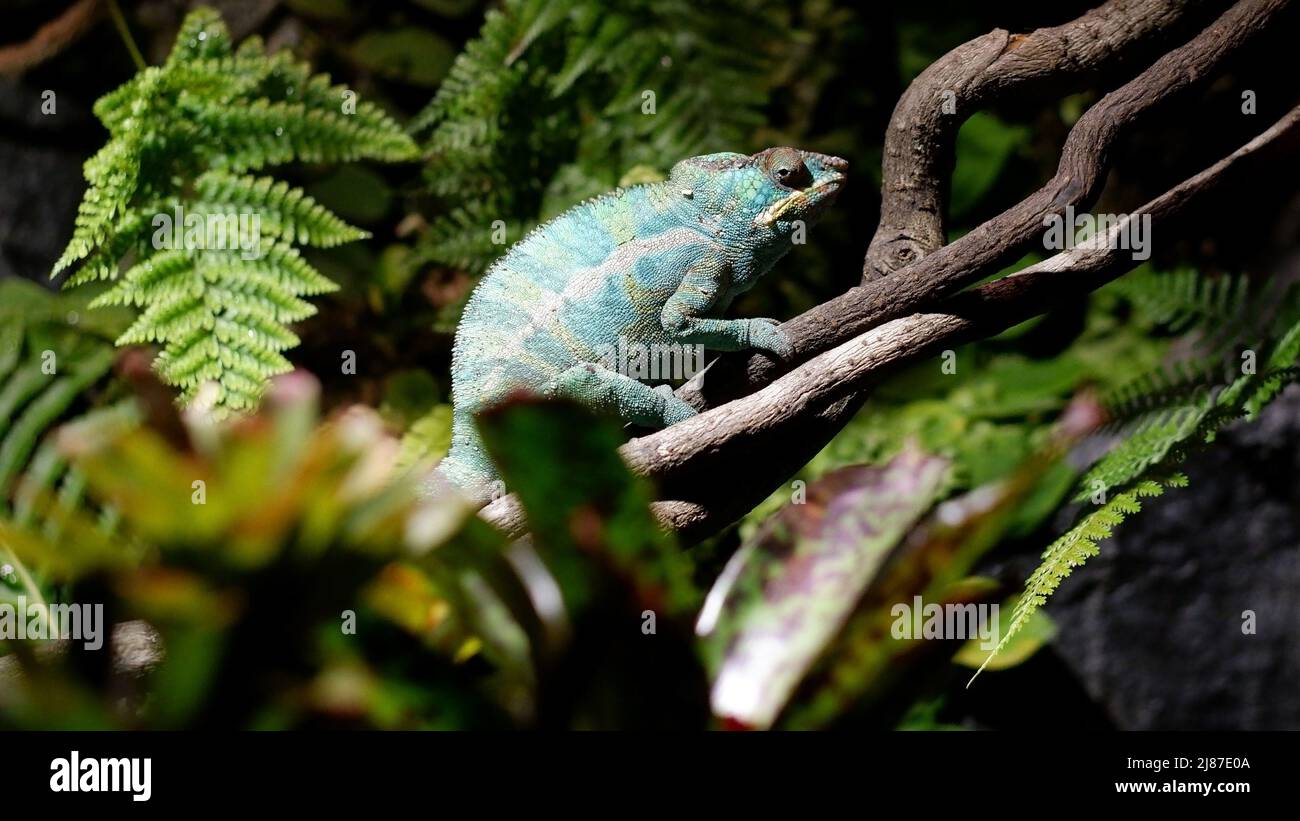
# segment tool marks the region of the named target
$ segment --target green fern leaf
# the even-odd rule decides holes
[[[1086,516],[1044,551],[1042,562],[1026,582],[1025,592],[1013,612],[1009,626],[989,659],[997,654],[1074,569],[1098,552],[1098,544],[1127,518],[1140,512],[1143,499],[1161,495],[1168,488],[1186,487],[1187,477],[1176,470],[1188,457],[1213,441],[1219,430],[1238,419],[1254,417],[1288,383],[1300,378],[1300,311],[1290,302],[1296,290],[1288,285],[1264,288],[1259,299],[1247,298],[1244,280],[1234,278],[1206,279],[1184,273],[1168,275],[1147,273],[1123,290],[1131,297],[1137,296],[1164,321],[1194,329],[1215,324],[1223,328],[1251,328],[1256,336],[1247,350],[1268,351],[1258,369],[1233,362],[1230,368],[1214,345],[1199,358],[1145,377],[1106,400],[1111,432],[1122,434],[1119,442],[1080,478],[1076,501],[1109,496],[1109,500]],[[1261,312],[1261,300],[1272,303],[1272,313]],[[1242,338],[1234,330],[1227,335]]]
[[[1013,610],[1010,622],[1001,636],[997,645],[974,675],[972,681],[1010,641],[1074,570],[1099,552],[1098,542],[1111,537],[1115,528],[1128,517],[1140,512],[1143,499],[1162,495],[1166,486],[1184,486],[1186,479],[1178,478],[1164,483],[1152,480],[1140,481],[1127,490],[1114,496],[1105,504],[1086,516],[1069,531],[1050,545],[1042,555],[1042,562],[1026,582],[1024,592]]]
[[[197,202],[194,209],[206,214],[234,215],[255,212],[261,217],[261,230],[277,235],[286,242],[323,247],[329,247],[370,237],[368,232],[352,227],[298,189],[269,177],[236,176],[220,171],[208,171],[195,180]]]
[[[162,347],[156,370],[189,401],[204,381],[217,382],[217,412],[254,408],[269,377],[292,368],[283,353],[299,341],[287,326],[316,312],[305,298],[333,291],[336,286],[303,259],[293,245],[328,247],[368,237],[295,188],[269,177],[244,176],[242,172],[291,161],[342,162],[364,159],[395,161],[415,158],[419,149],[386,113],[284,53],[267,56],[259,38],[249,38],[236,50],[218,14],[203,8],[186,17],[169,57],[98,100],[93,110],[111,134],[108,144],[85,164],[88,189],[79,209],[73,238],[54,268],[54,274],[81,263],[66,284],[71,287],[105,279],[113,285],[92,302],[92,307],[128,306],[139,311],[134,323],[116,338],[117,344],[156,343]]]
[[[422,240],[422,257],[478,274],[503,250],[497,245],[466,238],[486,236],[498,219],[508,225],[531,225],[615,184],[629,169],[710,151],[742,149],[752,143],[772,83],[770,58],[758,44],[775,35],[767,3],[725,2],[705,5],[677,1],[506,0],[499,11],[489,12],[478,37],[467,45],[429,105],[412,121],[411,132],[425,135],[425,183],[447,207]],[[653,115],[645,108],[649,90],[655,93]]]

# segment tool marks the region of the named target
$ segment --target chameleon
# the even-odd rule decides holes
[[[665,385],[653,387],[607,366],[601,355],[619,340],[640,345],[695,345],[717,352],[757,350],[785,360],[793,355],[792,343],[773,318],[721,318],[731,302],[754,286],[828,208],[845,182],[848,163],[841,158],[788,147],[773,147],[754,154],[714,153],[677,161],[664,181],[623,188],[576,205],[523,237],[489,268],[468,299],[455,335],[452,356],[452,430],[450,450],[428,482],[430,493],[441,492],[448,483],[479,505],[491,500],[498,477],[475,428],[474,415],[520,392],[570,401],[644,427],[663,428],[693,416],[697,411]]]

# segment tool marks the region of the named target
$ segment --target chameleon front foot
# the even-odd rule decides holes
[[[667,386],[659,386],[665,390],[654,388],[595,363],[583,363],[569,368],[550,383],[543,391],[549,397],[569,399],[601,413],[612,413],[637,425],[656,428],[665,427],[695,415],[696,411],[687,403],[676,397]]]
[[[788,334],[780,328],[778,320],[766,318],[745,319],[748,324],[746,332],[748,347],[775,355],[784,361],[792,358],[794,354],[794,347]]]

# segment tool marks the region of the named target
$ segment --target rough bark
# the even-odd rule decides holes
[[[62,51],[86,32],[98,18],[101,0],[78,0],[56,17],[41,27],[25,42],[0,48],[0,75],[20,75]]]
[[[1198,7],[1225,7],[1227,2],[1210,3],[1187,0],[1111,0],[1068,23],[1019,35],[1000,28],[957,47],[927,68],[909,86],[894,110],[886,133],[883,153],[880,219],[864,261],[863,282],[877,279],[924,258],[945,244],[945,215],[956,134],[967,118],[990,103],[1017,95],[1075,90],[1086,80],[1146,56],[1151,46],[1167,40]]]
[[[663,524],[691,542],[720,530],[751,508],[816,453],[859,408],[872,384],[897,366],[974,339],[990,336],[1066,301],[1077,299],[1136,265],[1131,253],[1101,239],[1056,255],[1021,272],[963,293],[955,293],[1017,255],[1042,231],[1045,218],[1091,201],[1103,182],[1111,146],[1158,105],[1204,81],[1288,5],[1288,0],[1242,0],[1187,44],[1166,54],[1132,81],[1107,95],[1081,118],[1069,135],[1054,179],[1021,202],[900,273],[859,286],[786,324],[804,362],[785,375],[765,356],[723,357],[679,392],[706,412],[669,428],[628,442],[620,451],[633,471],[657,479],[662,495],[654,510]],[[1299,106],[1246,145],[1142,207],[1128,218],[1150,215],[1153,225],[1167,225],[1249,158],[1300,132]],[[485,508],[482,516],[510,534],[522,533],[526,524],[515,498],[506,496]]]
[[[781,325],[791,338],[796,352],[790,363],[779,363],[762,353],[741,353],[720,357],[677,393],[697,408],[709,408],[759,389],[794,364],[821,353],[881,323],[929,305],[995,272],[1024,253],[1030,242],[1041,236],[1046,218],[1063,215],[1067,207],[1087,208],[1101,189],[1109,164],[1109,151],[1124,134],[1133,130],[1161,105],[1212,78],[1227,59],[1259,35],[1288,4],[1290,0],[1242,0],[1190,41],[1165,55],[1131,81],[1105,96],[1078,120],[1065,142],[1056,174],[1037,191],[950,244],[893,275],[858,286]]]
[[[1062,304],[1078,299],[1138,265],[1131,252],[1101,237],[1092,242],[1061,253],[1027,269],[946,300],[933,311],[908,315],[884,324],[816,358],[749,397],[726,404],[670,428],[628,442],[622,453],[634,471],[657,478],[668,497],[680,501],[662,506],[661,517],[689,538],[709,534],[743,515],[817,452],[855,411],[869,387],[896,366],[930,357],[971,340],[986,338]],[[1228,176],[1267,147],[1286,140],[1300,144],[1300,110],[1299,106],[1246,145],[1137,210],[1128,219],[1150,216],[1153,229],[1165,230],[1181,214],[1206,197]]]

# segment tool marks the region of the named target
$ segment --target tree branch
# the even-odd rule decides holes
[[[817,452],[851,414],[836,407],[848,403],[896,366],[924,359],[968,341],[988,337],[1084,295],[1137,266],[1131,252],[1104,236],[1028,268],[947,300],[934,310],[892,320],[819,356],[756,393],[627,444],[621,452],[633,471],[655,477],[675,501],[662,504],[658,512],[666,524],[689,539],[715,532],[749,510]],[[1143,206],[1112,229],[1108,238],[1127,230],[1127,222],[1149,215],[1153,229],[1167,226],[1265,148],[1289,138],[1300,146],[1300,105],[1240,149]]]
[[[1178,28],[1190,6],[1212,5],[1196,0],[1110,0],[1067,24],[1015,35],[1000,28],[953,49],[916,77],[898,102],[887,129],[883,152],[880,219],[863,264],[863,283],[883,277],[926,256],[946,244],[944,221],[956,134],[968,116],[993,101],[1049,87],[1053,90],[1076,87],[1080,82],[1145,54],[1149,45],[1166,40]]]
[[[25,72],[60,52],[85,33],[96,20],[99,12],[100,0],[78,0],[66,9],[57,17],[44,24],[25,42],[0,48],[0,74],[16,76]]]
[[[837,408],[863,391],[892,367],[932,356],[935,352],[971,340],[991,336],[1060,304],[1082,296],[1137,266],[1132,254],[1108,238],[1126,230],[1129,221],[1150,215],[1152,226],[1165,226],[1212,190],[1247,159],[1287,137],[1300,137],[1300,109],[1298,105],[1270,128],[1228,156],[1130,214],[1107,234],[1023,270],[947,300],[935,310],[894,319],[818,356],[754,394],[625,444],[620,451],[630,468],[682,493],[682,498],[655,503],[656,513],[664,524],[690,540],[716,531],[750,509],[829,440],[824,432],[846,416]],[[483,511],[484,518],[515,536],[524,531],[523,513],[512,496],[498,500]]]
[[[1143,113],[1199,82],[1260,31],[1289,0],[1242,0],[1190,42],[1166,55],[1132,81],[1108,95],[1081,118],[1067,140],[1055,178],[1034,195],[897,275],[862,285],[786,324],[801,352],[818,354],[782,377],[764,356],[749,358],[762,363],[747,372],[744,358],[722,357],[703,374],[715,389],[706,397],[697,379],[680,390],[710,410],[669,428],[629,441],[619,451],[633,471],[658,479],[664,500],[654,506],[661,521],[689,542],[717,531],[748,511],[824,446],[863,403],[868,389],[892,368],[966,341],[992,335],[1070,299],[1076,299],[1137,265],[1130,254],[1101,238],[969,292],[953,294],[1023,248],[1042,228],[1044,218],[1064,211],[1064,206],[1090,200],[1102,183],[1108,149]],[[1284,136],[1298,133],[1299,107],[1247,145],[1139,209],[1129,220],[1149,215],[1153,224],[1167,224],[1220,182],[1229,171]],[[480,515],[513,536],[525,530],[522,511],[512,496],[489,504]],[[759,390],[723,405],[714,369],[740,361],[742,379],[726,383],[732,392],[751,384]]]
[[[713,407],[763,387],[794,364],[827,350],[887,320],[913,312],[991,274],[1021,255],[1032,240],[1041,236],[1046,218],[1063,215],[1067,207],[1088,207],[1104,183],[1111,148],[1124,133],[1130,131],[1163,102],[1207,81],[1230,56],[1256,37],[1291,0],[1241,0],[1188,43],[1168,53],[1128,83],[1105,96],[1081,117],[1066,139],[1056,174],[1039,190],[957,240],[891,276],[860,285],[782,324],[794,344],[795,354],[790,363],[779,363],[762,353],[746,352],[721,356],[676,393],[698,409]]]

